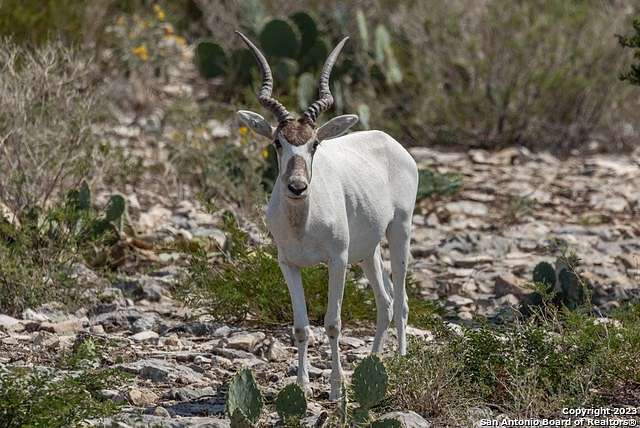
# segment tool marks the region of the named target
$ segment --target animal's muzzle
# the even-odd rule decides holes
[[[285,177],[288,189],[294,196],[300,196],[308,189],[309,181],[308,172],[306,163],[302,157],[298,155],[294,155],[288,162]]]
[[[290,182],[289,186],[288,184],[288,189],[294,194],[299,196],[300,195],[306,190],[308,186],[305,182],[297,180]]]

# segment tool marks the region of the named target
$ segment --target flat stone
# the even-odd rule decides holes
[[[130,402],[134,405],[140,407],[147,407],[152,405],[156,403],[159,398],[157,394],[150,390],[145,388],[132,388],[128,393],[128,397]]]
[[[468,201],[457,201],[455,202],[450,202],[445,205],[445,207],[450,213],[455,214],[461,214],[469,216],[479,217],[486,216],[489,211],[486,205],[482,203],[478,202]]]
[[[1,328],[8,331],[14,328],[18,325],[20,324],[20,320],[17,319],[7,315],[1,314],[0,315],[0,328]]]
[[[117,366],[125,371],[136,374],[144,378],[149,379],[155,382],[166,382],[174,380],[184,384],[201,382],[203,379],[201,375],[192,369],[188,367],[170,361],[155,359],[148,359],[126,364],[122,364]]]
[[[455,294],[453,295],[448,296],[447,301],[452,303],[458,306],[469,305],[473,304],[474,302],[473,300],[467,297],[462,296]]]
[[[503,297],[508,294],[512,294],[520,298],[525,295],[530,294],[533,290],[525,288],[523,285],[524,281],[514,275],[510,273],[505,273],[500,275],[495,278],[495,294],[497,298]]]
[[[486,255],[476,255],[474,256],[464,256],[453,259],[454,266],[461,268],[470,268],[482,264],[489,264],[494,262],[494,258]]]
[[[412,411],[398,411],[394,412],[387,413],[379,417],[378,420],[383,420],[387,419],[396,420],[400,422],[403,428],[429,428],[433,425],[421,416],[416,413]]]
[[[347,336],[341,336],[340,339],[340,344],[351,348],[359,348],[365,346],[365,341],[361,339],[355,337]]]
[[[72,318],[64,321],[54,322],[43,322],[40,327],[41,329],[61,335],[69,334],[78,332],[84,330],[84,324],[88,323],[88,319]]]
[[[155,332],[150,330],[146,330],[135,334],[130,337],[133,340],[137,342],[149,342],[157,340],[159,337],[158,333]]]
[[[253,352],[256,348],[258,344],[262,342],[265,338],[265,334],[261,332],[256,332],[248,333],[244,332],[242,333],[238,333],[229,337],[225,339],[223,343],[226,347],[245,351],[249,352]]]
[[[279,362],[286,361],[289,357],[289,353],[285,346],[277,339],[273,339],[268,349],[267,356],[268,360],[274,362]]]

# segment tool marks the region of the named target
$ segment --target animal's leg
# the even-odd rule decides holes
[[[406,328],[409,310],[405,284],[407,268],[409,257],[410,236],[411,228],[411,215],[406,213],[398,213],[389,226],[387,236],[389,242],[394,292],[393,304],[394,306],[394,317],[397,330],[398,342],[398,348],[401,355],[406,355]]]
[[[377,316],[376,331],[372,348],[372,353],[378,354],[382,352],[386,330],[388,329],[392,316],[392,299],[386,291],[383,276],[383,267],[381,263],[380,247],[378,245],[373,255],[369,258],[364,260],[361,264],[366,277],[371,285],[374,295],[376,304]]]
[[[329,274],[328,307],[325,317],[325,329],[330,342],[332,362],[332,369],[330,379],[331,392],[330,393],[330,400],[340,400],[342,392],[343,373],[341,363],[339,349],[339,343],[341,327],[341,308],[343,296],[347,266],[347,255],[345,254],[330,260],[328,268]]]
[[[300,269],[282,262],[280,262],[280,267],[287,284],[289,291],[293,309],[294,327],[293,331],[298,353],[298,369],[297,382],[306,393],[311,393],[309,382],[308,365],[308,359],[307,354],[310,331],[306,305],[305,298]]]

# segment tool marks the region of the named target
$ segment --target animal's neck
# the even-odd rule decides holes
[[[303,235],[309,215],[310,207],[310,199],[313,195],[309,194],[304,200],[292,200],[281,194],[280,202],[281,210],[285,215],[285,220],[291,230],[297,237],[301,237]]]

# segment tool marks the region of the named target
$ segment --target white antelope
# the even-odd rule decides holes
[[[346,273],[349,263],[359,263],[373,289],[377,310],[376,330],[372,353],[382,352],[384,336],[394,313],[400,354],[406,354],[406,327],[408,312],[405,282],[409,252],[411,223],[418,185],[417,165],[410,155],[394,138],[380,131],[355,132],[341,137],[359,118],[355,115],[344,115],[333,118],[317,129],[315,123],[318,115],[331,107],[334,102],[329,87],[330,72],[348,37],[344,38],[333,50],[324,64],[319,81],[319,99],[311,104],[299,119],[295,119],[279,101],[272,97],[273,78],[268,63],[258,48],[245,35],[238,33],[253,53],[261,70],[262,82],[258,97],[261,104],[276,116],[279,125],[273,127],[258,113],[243,110],[238,112],[239,119],[257,133],[271,140],[275,146],[278,159],[279,173],[271,195],[266,214],[268,228],[277,246],[279,263],[290,293],[294,314],[294,335],[298,351],[298,383],[308,392],[309,386],[307,350],[310,330],[300,268],[326,262],[329,274],[328,303],[324,324],[330,342],[332,363],[330,399],[335,400],[341,397],[342,371],[339,349],[341,325],[341,310]],[[379,242],[386,236],[390,247],[393,284],[383,268]]]

